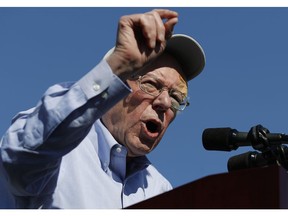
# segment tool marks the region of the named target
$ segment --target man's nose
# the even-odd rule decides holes
[[[154,108],[158,110],[165,111],[171,108],[171,99],[169,94],[167,90],[163,90],[154,100],[152,105],[153,105]]]

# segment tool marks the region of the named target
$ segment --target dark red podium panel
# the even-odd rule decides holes
[[[250,169],[208,176],[195,181],[176,188],[170,191],[131,206],[127,209],[212,209],[265,209],[288,208],[288,173],[282,167],[274,166],[269,167]]]

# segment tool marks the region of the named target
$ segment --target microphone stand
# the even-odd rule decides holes
[[[248,133],[247,139],[252,143],[252,147],[257,151],[251,152],[251,151],[243,154],[234,156],[229,159],[227,165],[229,172],[232,171],[245,168],[260,167],[267,166],[271,164],[277,164],[282,166],[288,172],[288,147],[280,143],[270,142],[268,138],[267,139],[267,134],[270,133],[268,129],[263,127],[261,124],[256,126],[252,127]]]

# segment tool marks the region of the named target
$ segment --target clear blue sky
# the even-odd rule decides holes
[[[203,148],[201,137],[204,129],[210,127],[231,127],[243,131],[247,131],[256,124],[261,124],[266,127],[272,132],[288,133],[287,112],[288,108],[287,93],[288,71],[288,8],[174,8],[179,14],[179,22],[175,29],[175,33],[184,33],[192,36],[200,42],[206,52],[207,62],[204,72],[189,84],[191,106],[181,114],[172,124],[158,148],[148,156],[155,165],[170,181],[174,187],[179,186],[211,174],[227,172],[227,160],[232,156],[253,149],[249,147],[244,147],[232,152],[226,152],[208,151]],[[48,87],[59,82],[77,80],[96,65],[107,51],[114,45],[117,22],[120,16],[132,13],[145,12],[152,8],[0,8],[0,71],[1,75],[0,96],[1,100],[0,113],[0,131],[1,137],[9,125],[12,117],[18,112],[34,106]]]

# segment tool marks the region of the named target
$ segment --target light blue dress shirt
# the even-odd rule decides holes
[[[77,82],[57,84],[49,88],[38,103],[36,107],[19,113],[13,120],[11,125],[2,138],[0,144],[1,155],[0,160],[0,208],[64,208],[68,209],[77,208],[123,208],[172,189],[171,185],[157,170],[149,161],[146,156],[134,158],[132,162],[126,165],[126,159],[127,149],[122,145],[118,144],[108,130],[101,122],[100,118],[106,111],[130,93],[131,89],[120,80],[111,70],[106,61],[102,60],[98,65]]]

